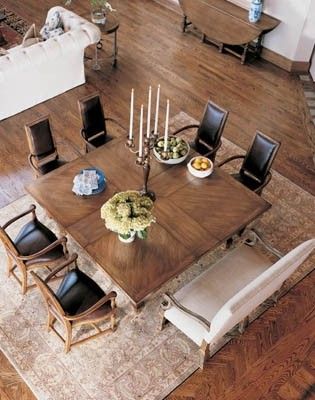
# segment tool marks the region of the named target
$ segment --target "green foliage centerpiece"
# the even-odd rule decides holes
[[[141,239],[145,239],[147,236],[147,229],[155,219],[152,214],[153,202],[148,196],[142,195],[137,191],[124,191],[116,194],[103,205],[101,209],[101,218],[105,220],[105,225],[107,229],[117,233],[120,240],[127,243],[132,242],[136,235]]]

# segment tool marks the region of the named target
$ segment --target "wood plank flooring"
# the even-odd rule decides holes
[[[118,9],[117,15],[121,22],[118,35],[119,45],[119,60],[117,69],[113,69],[108,59],[102,61],[102,71],[94,71],[86,64],[87,84],[77,88],[6,120],[0,123],[0,207],[13,201],[24,194],[24,184],[33,179],[27,160],[28,149],[24,131],[24,124],[44,114],[50,113],[59,151],[68,160],[75,158],[84,148],[79,135],[80,121],[76,103],[78,98],[97,90],[101,92],[106,114],[119,120],[122,126],[128,127],[130,89],[135,88],[137,106],[146,101],[146,91],[149,84],[161,84],[163,108],[168,97],[171,101],[171,116],[182,110],[199,120],[205,104],[208,98],[231,111],[224,135],[245,150],[257,129],[281,141],[282,145],[274,167],[285,176],[311,193],[315,193],[314,167],[312,161],[312,153],[308,139],[309,132],[313,127],[306,109],[301,84],[298,78],[263,61],[243,66],[232,56],[219,54],[216,48],[201,43],[197,33],[182,34],[180,27],[181,18],[173,3],[166,7],[168,0],[144,0],[124,1],[112,0],[113,6]],[[210,399],[244,399],[248,400],[267,399],[298,400],[314,398],[314,334],[314,274],[312,274],[280,301],[280,305],[266,313],[248,329],[241,338],[232,342],[218,353],[209,363],[204,372],[197,372],[168,397],[173,400]],[[0,352],[0,400],[33,400],[31,393]],[[56,0],[5,0],[5,5],[39,27],[43,24],[48,9],[56,4]],[[85,0],[74,0],[71,9],[82,15],[89,16],[89,2]],[[105,51],[110,54],[112,47],[111,37],[105,37]]]

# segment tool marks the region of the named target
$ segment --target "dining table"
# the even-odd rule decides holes
[[[148,229],[148,236],[145,240],[137,239],[132,243],[127,244],[120,241],[117,234],[106,228],[100,212],[101,206],[116,193],[128,190],[139,190],[143,183],[142,168],[135,164],[135,155],[126,147],[125,138],[115,138],[102,146],[29,183],[26,187],[27,192],[37,201],[67,234],[72,236],[77,242],[122,290],[128,296],[134,308],[139,308],[149,296],[156,292],[166,283],[186,270],[206,253],[226,242],[269,209],[271,204],[241,184],[222,169],[216,167],[209,177],[201,179],[191,175],[187,168],[187,161],[195,154],[192,150],[185,162],[174,165],[159,163],[152,155],[149,182],[149,188],[155,192],[156,197],[153,210],[156,221]],[[106,179],[106,189],[101,193],[91,196],[79,196],[72,193],[73,179],[80,171],[92,167],[100,169],[104,172]]]

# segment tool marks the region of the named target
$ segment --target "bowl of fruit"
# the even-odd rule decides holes
[[[213,171],[213,162],[209,159],[205,157],[201,156],[197,156],[197,157],[192,158],[187,165],[189,172],[194,176],[200,178],[204,178],[210,175]]]
[[[153,148],[153,153],[158,161],[162,163],[171,164],[178,164],[184,161],[188,155],[190,150],[190,147],[187,141],[179,137],[169,136],[167,142],[167,146],[165,151],[164,148],[164,138],[162,137],[158,138]]]

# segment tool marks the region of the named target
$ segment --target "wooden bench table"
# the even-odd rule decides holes
[[[115,139],[100,148],[61,167],[27,185],[26,189],[60,226],[74,238],[107,273],[128,296],[135,307],[139,307],[144,300],[168,281],[185,270],[207,252],[215,248],[259,216],[269,208],[270,204],[243,186],[219,168],[209,178],[199,179],[190,175],[184,163],[170,167],[152,160],[151,173],[148,186],[155,191],[157,198],[153,211],[157,221],[150,227],[147,240],[137,240],[131,244],[122,244],[116,234],[106,229],[100,217],[100,208],[114,193],[131,189],[136,190],[142,186],[142,170],[135,165],[135,156],[128,151],[123,140]],[[97,167],[103,170],[107,178],[107,187],[104,192],[96,196],[85,198],[74,195],[71,191],[74,177],[80,170],[92,166]]]
[[[203,41],[208,41],[217,45],[220,52],[227,51],[233,54],[241,59],[241,63],[244,64],[249,54],[257,58],[261,53],[263,36],[277,27],[280,22],[279,20],[263,13],[260,20],[256,23],[250,23],[248,19],[248,11],[226,0],[179,0],[184,15],[183,24],[183,32],[186,31],[187,26],[191,24],[203,33]]]

